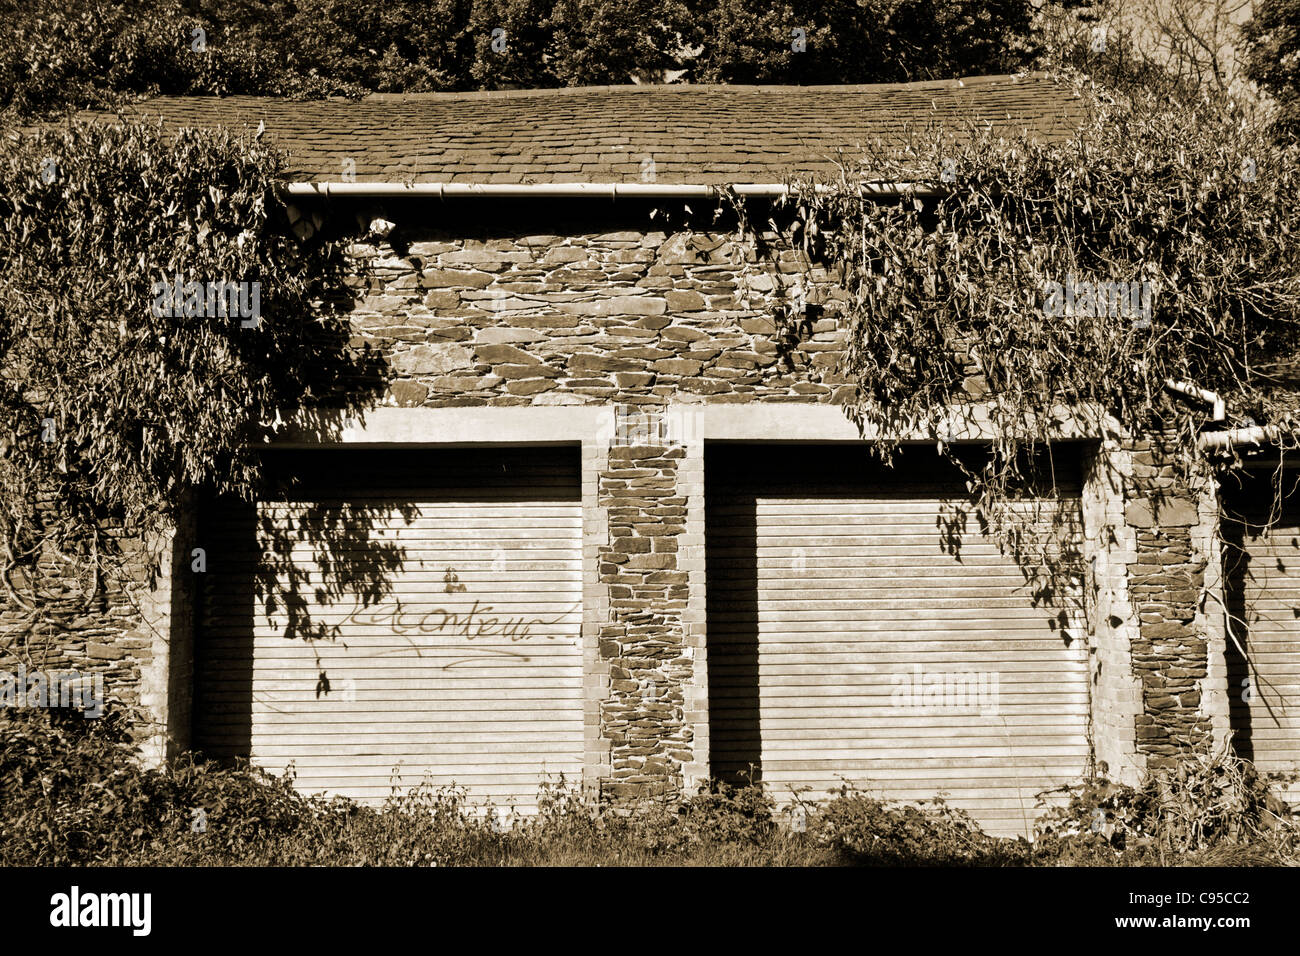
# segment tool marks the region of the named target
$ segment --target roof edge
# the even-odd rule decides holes
[[[739,196],[751,198],[783,198],[791,193],[790,185],[778,183],[685,184],[611,183],[544,183],[522,184],[422,183],[294,182],[286,185],[288,194],[294,196],[412,197],[445,198],[584,198],[590,199],[647,198],[704,199],[716,196],[724,189],[730,189]],[[864,195],[884,197],[908,196],[931,197],[945,194],[946,190],[927,184],[904,182],[861,183],[860,188]],[[832,187],[817,185],[818,191],[827,191]]]
[[[461,99],[469,100],[580,95],[591,93],[697,93],[701,92],[782,94],[833,93],[863,93],[887,91],[959,90],[972,87],[1045,81],[1056,82],[1047,71],[1030,71],[1016,74],[979,75],[931,80],[865,84],[829,84],[807,85],[775,84],[633,84],[469,91],[444,91],[401,93],[369,93],[360,98],[359,102],[390,102]]]

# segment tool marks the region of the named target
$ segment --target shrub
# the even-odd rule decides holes
[[[470,803],[463,786],[397,788],[380,807],[298,793],[291,773],[277,777],[245,764],[228,768],[187,756],[154,770],[137,763],[121,717],[88,720],[56,712],[20,710],[0,713],[0,865],[488,866],[499,865],[829,865],[952,866],[1196,863],[1203,865],[1246,865],[1295,859],[1295,828],[1274,823],[1241,761],[1218,761],[1222,771],[1190,772],[1167,791],[1209,811],[1173,814],[1173,833],[1198,834],[1159,851],[1148,834],[1165,835],[1159,804],[1146,789],[1094,782],[1075,788],[1069,805],[1048,813],[1036,842],[988,837],[964,814],[937,800],[922,807],[887,803],[847,786],[811,809],[806,833],[779,827],[774,799],[760,783],[737,787],[715,782],[694,796],[616,806],[561,778],[541,785],[535,815]],[[1088,826],[1096,805],[1113,811],[1126,834],[1136,834],[1123,851]]]
[[[1136,788],[1096,775],[1063,789],[1069,800],[1050,808],[1038,819],[1036,849],[1040,855],[1070,862],[1105,862],[1108,858],[1128,863],[1153,860],[1162,863],[1178,856],[1205,854],[1220,861],[1261,856],[1273,862],[1294,858],[1300,843],[1300,828],[1288,809],[1250,762],[1235,755],[1226,743],[1217,753],[1186,754],[1176,769],[1150,772]]]
[[[927,807],[886,803],[847,785],[814,816],[809,829],[820,843],[841,849],[856,862],[878,865],[1021,865],[1029,860],[1029,844],[1022,839],[1006,840],[985,835],[967,814],[949,807],[941,800],[935,800]]]

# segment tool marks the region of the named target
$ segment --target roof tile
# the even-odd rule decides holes
[[[357,173],[377,176],[414,173],[415,182],[639,182],[644,158],[653,159],[660,181],[703,183],[780,181],[789,173],[833,170],[836,155],[876,141],[899,143],[906,134],[938,123],[957,136],[972,126],[989,126],[1004,136],[1024,131],[1047,140],[1067,137],[1084,117],[1079,96],[1040,73],[903,84],[828,87],[638,86],[471,93],[373,94],[357,101],[296,101],[263,97],[157,97],[130,108],[135,114],[160,118],[169,126],[252,128],[265,121],[268,138],[290,155],[290,178],[308,181],[337,181],[345,160],[355,161]]]

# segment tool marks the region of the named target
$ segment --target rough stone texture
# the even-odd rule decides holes
[[[780,361],[769,309],[774,297],[789,295],[789,279],[776,280],[751,249],[739,247],[728,236],[645,232],[594,232],[589,225],[568,227],[562,235],[497,237],[485,232],[471,238],[449,232],[421,232],[402,256],[388,246],[357,243],[348,248],[358,272],[351,284],[364,291],[351,314],[358,340],[374,345],[386,356],[392,376],[387,403],[400,406],[505,405],[624,402],[660,406],[673,402],[740,402],[751,401],[839,402],[849,381],[834,371],[844,336],[833,319],[819,321],[788,365]],[[795,273],[798,264],[787,256],[776,265],[783,277]]]
[[[1200,610],[1208,557],[1194,539],[1193,528],[1199,524],[1200,491],[1182,480],[1172,463],[1172,435],[1125,446],[1132,459],[1132,476],[1124,520],[1134,534],[1136,548],[1128,572],[1132,605],[1139,621],[1138,634],[1132,644],[1133,669],[1142,681],[1143,710],[1136,719],[1137,752],[1145,756],[1148,770],[1175,767],[1179,753],[1208,751],[1214,744],[1214,724],[1205,705],[1203,683],[1208,675],[1208,633]]]
[[[689,601],[688,573],[678,566],[679,543],[686,530],[687,499],[678,493],[677,471],[686,449],[664,445],[620,444],[619,439],[636,440],[639,433],[623,431],[608,450],[607,467],[600,473],[597,504],[607,512],[609,543],[599,549],[599,577],[608,589],[608,619],[599,634],[599,654],[608,666],[609,696],[601,705],[601,735],[610,741],[612,774],[603,791],[619,798],[657,796],[683,789],[683,765],[691,761],[693,733],[686,720],[685,688],[693,682],[693,655],[687,643],[683,618]]]
[[[0,670],[16,673],[19,666],[48,673],[74,671],[84,676],[102,675],[106,712],[125,711],[132,719],[133,734],[143,751],[161,730],[154,720],[146,678],[154,663],[157,617],[151,614],[152,593],[144,561],[128,560],[124,576],[110,575],[103,582],[101,595],[87,607],[80,598],[85,582],[78,582],[65,567],[52,562],[43,564],[45,588],[53,596],[45,609],[47,621],[33,623],[26,613],[9,602],[0,602]],[[126,541],[123,546],[140,554],[139,544]],[[165,591],[166,568],[161,576]]]

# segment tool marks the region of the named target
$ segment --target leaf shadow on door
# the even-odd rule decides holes
[[[268,465],[268,494],[260,507],[243,502],[209,502],[202,509],[197,539],[208,544],[208,573],[204,577],[195,667],[195,712],[204,716],[196,725],[196,743],[212,757],[244,756],[249,751],[255,695],[253,689],[254,631],[261,624],[274,630],[283,640],[312,642],[340,640],[340,623],[349,612],[384,601],[408,556],[399,542],[381,537],[382,530],[413,522],[421,513],[414,501],[396,497],[353,500],[323,497],[327,482],[331,496],[363,488],[381,478],[363,452],[336,450],[274,454]],[[339,692],[318,657],[312,688],[318,698]]]

